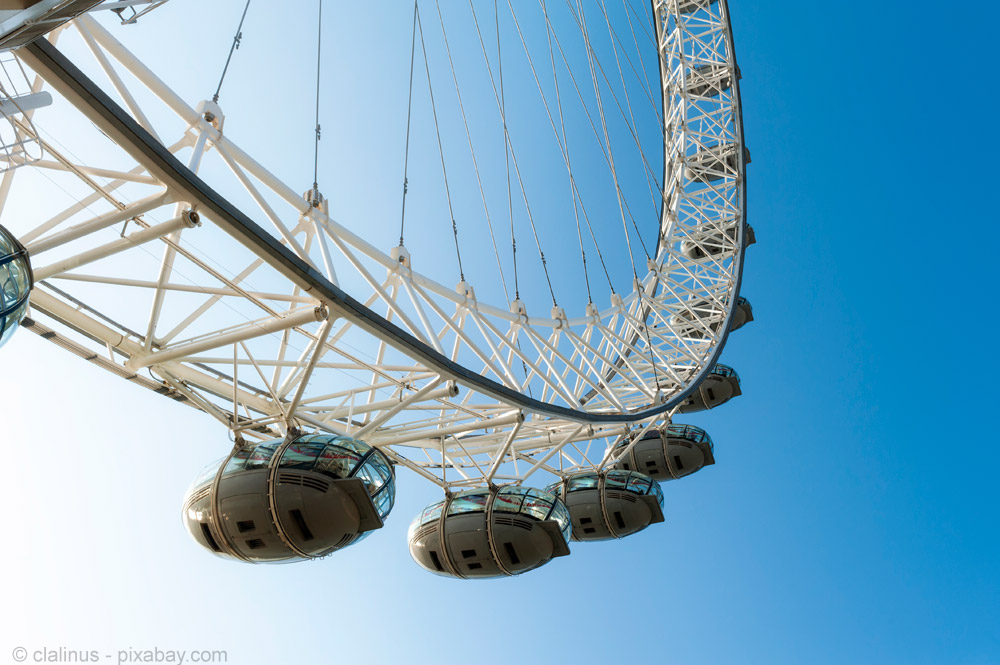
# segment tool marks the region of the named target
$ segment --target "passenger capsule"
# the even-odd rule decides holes
[[[724,230],[714,229],[703,231],[692,231],[680,244],[681,253],[688,259],[697,261],[709,258],[717,259],[719,256],[736,251],[736,225],[731,221],[723,222]],[[750,225],[746,225],[744,229],[744,239],[746,247],[756,243],[755,233]]]
[[[700,97],[714,97],[729,89],[732,84],[732,74],[728,66],[710,63],[697,66],[691,70],[686,80],[685,87],[688,94]]]
[[[736,177],[739,167],[738,150],[735,144],[727,143],[722,143],[714,146],[703,148],[688,158],[685,174],[689,180],[706,183],[717,181],[725,177]],[[750,162],[749,153],[747,150],[744,155],[746,164]]]
[[[29,294],[33,286],[33,277],[27,251],[15,237],[4,227],[0,225],[0,347],[13,335],[27,313]]]
[[[658,480],[667,480],[676,479],[696,472],[704,467],[715,463],[712,438],[702,429],[694,426],[670,424],[663,430],[658,429],[647,432],[616,464],[616,468],[628,471],[638,471]],[[617,448],[625,448],[630,444],[630,440],[623,440]]]
[[[408,537],[411,556],[423,568],[439,575],[460,578],[484,578],[517,575],[544,565],[553,558],[570,554],[568,544],[571,531],[570,513],[561,500],[547,491],[513,485],[494,488],[481,488],[460,492],[427,507],[410,525]]]
[[[702,299],[694,302],[672,315],[670,321],[673,328],[680,336],[689,338],[702,339],[711,334],[716,334],[722,326],[724,312],[720,306],[715,306],[707,300]],[[752,307],[747,299],[739,296],[731,321],[729,332],[737,330],[753,319]]]
[[[393,505],[395,493],[394,472],[385,454],[360,441],[347,437],[316,434],[268,441],[238,449],[221,463],[212,464],[196,480],[184,501],[184,519],[189,532],[202,546],[220,556],[250,562],[284,562],[321,557],[359,541],[375,529],[381,528]]]
[[[572,524],[572,539],[576,541],[592,541],[622,538],[642,530],[651,524],[663,522],[663,494],[658,482],[650,477],[636,471],[611,470],[604,472],[587,472],[571,475],[545,489],[563,500],[569,510]]]
[[[727,402],[733,397],[741,395],[740,378],[733,368],[720,363],[715,365],[711,371],[681,405],[679,409],[680,413],[689,413],[714,408]]]
[[[687,14],[692,13],[700,9],[706,9],[711,5],[718,1],[716,0],[678,0],[677,5],[677,11],[681,14]],[[667,6],[668,10],[672,6],[668,2]]]

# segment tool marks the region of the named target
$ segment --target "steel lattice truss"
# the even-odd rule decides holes
[[[80,161],[40,135],[46,158],[24,168],[72,175],[79,188],[79,203],[46,218],[3,220],[30,250],[36,284],[28,327],[120,376],[200,409],[243,437],[280,437],[289,426],[353,435],[383,449],[398,463],[445,487],[523,480],[541,468],[554,472],[609,463],[611,442],[631,429],[659,425],[716,364],[739,288],[744,235],[744,161],[736,67],[725,2],[655,1],[663,99],[665,177],[658,249],[628,295],[615,296],[605,310],[589,305],[581,316],[568,317],[563,309],[528,313],[519,301],[509,308],[477,301],[470,284],[445,285],[426,276],[404,250],[383,251],[326,214],[323,201],[305,199],[223,134],[224,114],[210,102],[192,108],[91,17],[83,15],[66,29],[79,31],[118,98],[106,101],[49,45],[24,46],[17,55],[37,76],[33,90],[49,89],[70,102],[117,145],[113,158],[101,153]],[[238,211],[194,175],[208,158],[221,160],[257,208]],[[188,127],[180,136],[169,135],[152,120],[173,113]],[[15,173],[9,171],[0,186],[5,197]],[[184,151],[186,165],[172,158]]]

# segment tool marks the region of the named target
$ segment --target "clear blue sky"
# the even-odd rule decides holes
[[[999,367],[987,344],[996,327],[995,206],[981,197],[996,189],[988,170],[1000,147],[996,139],[995,29],[1000,12],[992,3],[796,3],[731,0],[750,151],[749,216],[759,240],[749,251],[743,293],[753,301],[756,321],[732,337],[724,357],[742,375],[744,395],[719,410],[688,420],[708,428],[716,442],[717,465],[686,480],[665,484],[667,522],[619,543],[574,544],[572,556],[518,579],[476,583],[448,580],[422,572],[406,554],[405,533],[411,517],[437,493],[410,473],[400,473],[397,506],[383,531],[323,562],[255,568],[217,560],[194,546],[180,525],[180,497],[199,468],[228,449],[226,435],[207,417],[121,382],[23,331],[0,352],[5,369],[0,384],[6,476],[0,487],[7,532],[0,556],[4,622],[0,634],[0,663],[17,647],[226,649],[231,663],[525,663],[641,661],[686,664],[1000,663],[1000,518],[995,476],[1000,459],[992,385]],[[281,156],[310,148],[311,106],[302,104],[302,140],[275,155],[275,171],[305,182],[312,160]],[[244,49],[267,30],[274,66],[285,53],[279,27],[309,24],[300,14],[255,24],[252,5]],[[241,3],[207,9],[226,36],[204,46],[213,79]],[[175,0],[153,14],[176,48],[190,41],[180,34],[180,18],[196,4]],[[238,61],[222,98],[251,93]],[[343,13],[329,41],[332,54],[348,37],[351,17]],[[391,67],[399,63],[358,61],[348,68],[354,77]],[[263,96],[286,84],[272,71],[257,78]],[[409,6],[401,1],[394,30],[409,37]],[[398,186],[394,179],[384,207],[394,211]],[[337,140],[331,121],[324,123],[324,140]],[[350,171],[331,154],[327,169]],[[358,157],[358,169],[378,157]],[[211,95],[202,86],[187,97]]]

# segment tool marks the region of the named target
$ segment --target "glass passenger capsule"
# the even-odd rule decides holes
[[[723,221],[724,229],[693,230],[680,243],[681,254],[690,260],[699,261],[710,258],[714,259],[736,250],[736,227],[733,220]],[[747,224],[744,229],[745,248],[753,245],[756,241],[755,233],[753,227]]]
[[[15,237],[4,227],[0,225],[0,347],[13,335],[27,313],[29,294],[33,286],[33,277],[27,251]]]
[[[423,568],[439,575],[460,578],[484,578],[517,575],[542,566],[553,558],[570,554],[568,544],[571,533],[570,514],[564,503],[551,493],[537,489],[512,485],[502,487],[473,489],[457,493],[424,509],[409,527],[408,539],[411,556]]]
[[[718,0],[678,0],[677,5],[677,11],[681,14],[687,14],[692,13],[700,9],[707,9],[712,4],[716,3]],[[667,3],[667,9],[671,7],[670,3]]]
[[[560,498],[566,505],[570,513],[572,525],[572,539],[578,541],[592,541],[622,538],[642,530],[651,524],[663,522],[663,494],[658,482],[649,476],[635,471],[611,470],[603,472],[584,472],[571,475],[547,487],[547,491]]]
[[[714,408],[727,402],[734,397],[742,394],[739,376],[733,368],[718,362],[713,368],[709,374],[701,381],[697,387],[682,403],[679,408],[680,413],[689,413]]]
[[[672,480],[694,473],[708,465],[715,464],[712,438],[703,429],[690,425],[670,424],[663,430],[658,429],[647,432],[616,464],[616,468],[627,471],[638,471],[658,480]],[[631,441],[625,439],[617,445],[619,449],[627,447]]]
[[[183,516],[189,532],[202,546],[220,556],[250,562],[281,562],[321,557],[359,541],[373,530],[381,528],[393,505],[395,494],[394,471],[388,458],[380,451],[362,442],[348,437],[315,434],[268,441],[239,449],[221,462],[204,469],[185,497]]]
[[[739,151],[737,145],[733,143],[720,143],[714,146],[704,147],[688,157],[685,174],[688,179],[695,182],[708,183],[716,181],[726,177],[734,177],[738,174],[739,162]],[[749,151],[744,150],[744,163],[750,163]]]
[[[714,305],[707,300],[702,299],[694,302],[671,316],[670,323],[674,330],[683,337],[701,339],[718,332],[722,325],[724,312],[721,308]],[[750,303],[745,297],[739,297],[737,301],[729,329],[729,333],[736,330],[753,320],[753,311]]]
[[[691,96],[706,97],[714,97],[728,90],[732,84],[732,75],[728,66],[718,64],[706,63],[693,68],[688,75],[685,84],[686,90]]]

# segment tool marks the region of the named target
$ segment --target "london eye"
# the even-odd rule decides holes
[[[240,33],[251,2],[236,11],[218,86],[188,100],[158,73],[158,63],[133,55],[126,45],[128,25],[156,21],[161,2],[38,1],[0,21],[0,114],[0,343],[31,331],[59,347],[46,362],[89,362],[127,382],[204,413],[217,424],[219,446],[183,501],[183,520],[194,541],[217,556],[249,563],[321,559],[360,541],[390,519],[411,520],[408,546],[416,564],[436,574],[460,578],[511,576],[532,570],[593,541],[623,538],[663,522],[669,510],[659,483],[682,479],[716,462],[710,433],[683,420],[685,414],[719,408],[742,391],[736,360],[722,357],[728,335],[754,319],[741,282],[745,251],[755,240],[746,212],[747,149],[743,132],[738,70],[727,0],[476,2],[415,2],[403,18],[411,38],[395,67],[406,74],[392,109],[405,140],[385,159],[400,177],[381,190],[396,212],[391,220],[359,214],[326,165],[353,159],[326,150],[341,126],[321,126],[324,110],[351,97],[321,86],[320,69],[349,65],[323,60],[324,5],[306,19],[316,87],[265,96],[277,124],[288,95],[315,109],[314,122],[294,130],[311,135],[310,179],[299,181],[254,156],[258,136],[225,129],[244,109],[227,106],[226,75],[255,44]],[[414,516],[392,515],[398,473],[414,474],[440,489],[441,499]]]

